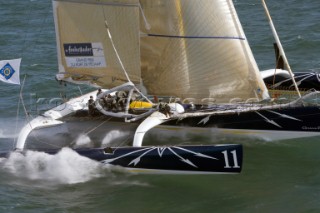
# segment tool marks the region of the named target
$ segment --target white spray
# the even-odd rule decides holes
[[[115,139],[119,139],[121,138],[126,139],[124,138],[130,134],[127,132],[125,132],[117,130],[113,130],[109,132],[108,132],[104,138],[101,145],[102,147],[107,146],[111,146],[113,141],[115,141]]]
[[[89,180],[103,176],[105,173],[103,172],[107,167],[100,163],[81,156],[77,153],[69,148],[63,148],[61,151],[54,155],[50,155],[42,152],[31,151],[27,151],[24,155],[20,153],[12,153],[8,159],[2,159],[0,162],[0,167],[15,176],[26,178],[33,180],[49,181],[54,184],[55,183],[64,183],[71,184],[89,181]]]

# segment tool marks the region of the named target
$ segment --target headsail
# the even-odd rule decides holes
[[[143,21],[140,22],[142,31],[141,44],[141,59],[143,83],[151,94],[177,96],[183,98],[194,98],[198,102],[205,98],[211,98],[218,102],[228,102],[234,98],[240,98],[244,100],[251,98],[263,99],[268,97],[267,90],[259,72],[258,68],[247,41],[235,10],[232,0],[203,0],[199,1],[187,0],[168,1],[152,0],[140,0],[143,10],[143,14],[150,25],[151,30],[145,29]]]
[[[139,83],[141,78],[140,73],[139,23],[139,4],[138,0],[53,0],[53,4],[57,38],[57,44],[59,63],[59,71],[58,78],[75,82],[85,82],[106,88],[110,88],[124,83],[128,81],[112,46],[113,42],[128,74],[131,81],[135,83]],[[112,41],[108,36],[107,26],[109,28],[112,36]]]

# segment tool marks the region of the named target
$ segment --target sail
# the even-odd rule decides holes
[[[53,4],[56,30],[59,70],[58,79],[63,80],[81,83],[94,84],[101,87],[110,88],[122,84],[130,79],[134,83],[139,83],[141,78],[140,62],[139,33],[139,0],[53,0]],[[124,68],[128,75],[129,79],[125,76]],[[109,30],[111,37],[109,37],[108,30]]]
[[[218,103],[225,103],[235,98],[239,98],[245,101],[251,98],[260,100],[268,97],[268,92],[259,72],[258,68],[247,41],[235,10],[232,0],[172,0],[168,1],[158,0],[140,0],[143,12],[140,18],[141,40],[141,73],[144,85],[150,94],[170,96],[193,99],[195,103],[200,103],[204,100],[212,100]],[[145,27],[147,21],[151,28]]]

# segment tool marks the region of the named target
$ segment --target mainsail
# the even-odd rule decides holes
[[[189,0],[174,0],[170,1],[156,0],[140,0],[143,10],[143,14],[151,28],[147,29],[141,19],[140,26],[142,32],[141,43],[141,61],[143,82],[150,94],[170,96],[176,96],[182,98],[192,98],[198,103],[209,98],[216,102],[228,102],[234,98],[239,98],[245,101],[250,98],[263,99],[268,97],[267,90],[261,77],[256,63],[247,41],[235,10],[232,0],[203,0],[199,1]]]
[[[111,88],[129,81],[128,80],[120,63],[123,63],[123,65],[130,79],[134,83],[139,83],[141,78],[140,69],[139,27],[139,4],[137,0],[53,0],[53,4],[56,29],[59,69],[58,79],[76,82],[84,82],[106,88]],[[114,45],[121,61],[119,59],[113,47]],[[108,35],[108,29],[109,29],[112,39]]]

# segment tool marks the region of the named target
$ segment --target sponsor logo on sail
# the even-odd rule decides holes
[[[104,54],[103,45],[103,44],[98,42],[94,43],[67,43],[63,44],[64,48],[65,56],[67,67],[74,68],[97,68],[106,67],[106,62]]]
[[[93,51],[92,44],[90,43],[66,43],[68,44],[64,44],[64,48],[65,56],[71,57],[74,56],[93,56]]]

